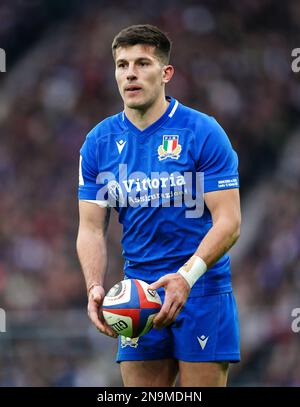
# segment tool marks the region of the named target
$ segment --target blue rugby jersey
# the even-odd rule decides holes
[[[89,132],[80,151],[79,199],[96,201],[103,206],[113,206],[118,212],[120,222],[123,226],[122,246],[125,263],[124,271],[127,278],[136,278],[149,282],[155,281],[164,274],[176,272],[196,250],[201,241],[212,226],[212,216],[203,201],[203,193],[239,187],[238,166],[238,159],[225,132],[214,118],[185,106],[173,98],[167,97],[170,102],[167,110],[158,120],[142,131],[133,125],[123,112],[105,119]],[[192,288],[191,295],[204,295],[231,291],[230,261],[227,253],[201,277]]]

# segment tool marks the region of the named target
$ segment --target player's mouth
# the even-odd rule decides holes
[[[125,91],[127,94],[134,95],[138,93],[142,90],[142,87],[141,87],[137,85],[129,85],[125,87]]]

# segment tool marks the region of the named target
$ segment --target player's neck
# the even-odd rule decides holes
[[[167,109],[169,105],[169,101],[165,97],[163,94],[162,97],[158,98],[153,105],[146,109],[132,109],[125,106],[124,110],[127,118],[140,130],[144,130],[160,118],[164,114]]]

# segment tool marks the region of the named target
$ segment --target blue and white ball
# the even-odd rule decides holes
[[[131,338],[135,338],[143,335],[149,331],[153,325],[153,320],[155,316],[160,310],[162,304],[159,294],[154,290],[150,290],[148,284],[142,280],[134,279],[126,279],[117,283],[109,290],[104,299],[102,307],[102,311],[106,322],[117,334]]]

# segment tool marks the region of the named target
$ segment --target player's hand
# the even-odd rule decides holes
[[[174,321],[184,305],[187,299],[190,292],[190,288],[188,284],[184,278],[178,273],[171,273],[173,274],[168,274],[162,277],[158,280],[150,285],[150,289],[154,289],[156,290],[161,287],[164,287],[165,291],[165,298],[162,306],[159,313],[156,316],[153,321],[153,327],[159,329],[160,329],[170,324]]]
[[[88,300],[88,313],[89,317],[96,327],[100,332],[111,337],[117,338],[118,335],[114,332],[110,326],[105,322],[101,309],[102,304],[105,296],[105,292],[103,287],[98,285],[91,288],[89,293]]]

